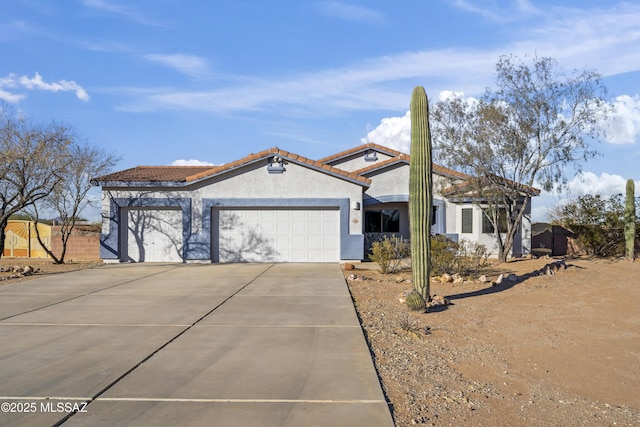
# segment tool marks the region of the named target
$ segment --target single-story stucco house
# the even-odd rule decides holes
[[[385,234],[393,234],[409,238],[408,210],[409,172],[409,155],[371,142],[315,161],[278,148],[269,149],[220,166],[140,166],[96,178],[94,182],[103,188],[103,227],[101,239],[101,257],[107,262],[332,262],[366,259],[370,243]],[[432,233],[484,243],[493,256],[498,255],[493,230],[480,207],[470,199],[447,197],[435,192]],[[531,241],[530,203],[529,210],[517,235],[511,255],[516,257],[530,254]],[[439,183],[463,183],[471,176],[434,164],[434,189],[443,188]],[[522,195],[528,198],[536,193]]]

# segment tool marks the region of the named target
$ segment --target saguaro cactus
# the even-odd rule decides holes
[[[634,192],[635,194],[635,185],[633,179],[628,179],[626,186],[626,193],[625,220],[625,239],[626,257],[630,260],[634,260],[635,254],[635,236],[636,232],[635,227],[636,222],[635,201]]]
[[[431,301],[430,290],[430,240],[432,209],[432,165],[431,142],[428,113],[428,101],[426,93],[422,86],[417,86],[413,91],[410,108],[411,122],[410,177],[409,188],[409,208],[411,253],[414,289],[422,296],[425,301]]]

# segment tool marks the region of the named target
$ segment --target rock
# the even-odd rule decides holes
[[[457,273],[452,276],[452,282],[455,284],[463,283],[464,282],[464,278],[459,274],[458,275]]]
[[[426,304],[428,308],[432,307],[436,307],[445,306],[450,304],[449,300],[439,295],[434,295],[431,301]]]
[[[495,283],[496,285],[500,285],[502,283],[503,279],[503,274],[500,274],[496,280]]]
[[[486,276],[487,275],[481,275],[478,280],[481,283],[486,283],[488,280]]]
[[[355,265],[351,263],[346,263],[343,265],[343,269],[346,270],[353,270],[355,269]]]
[[[357,276],[356,274],[350,274],[348,277],[349,280],[356,280]]]
[[[440,277],[440,282],[443,283],[449,283],[453,282],[453,277],[450,275],[446,273],[443,273]]]
[[[398,297],[400,303],[406,303],[406,297],[410,294],[414,292],[413,290],[408,290],[399,294]]]
[[[511,282],[516,282],[518,280],[518,276],[515,274],[512,273],[508,275],[506,279]]]
[[[22,273],[25,276],[29,276],[33,274],[34,274],[35,271],[33,267],[28,265],[24,267]]]

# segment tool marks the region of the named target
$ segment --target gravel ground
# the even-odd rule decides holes
[[[397,426],[425,425],[450,426],[636,426],[640,424],[640,264],[611,260],[567,259],[567,268],[553,276],[532,277],[531,273],[542,268],[550,260],[529,260],[497,265],[485,271],[491,281],[501,273],[518,275],[518,280],[497,286],[476,282],[453,284],[432,283],[431,293],[448,297],[453,305],[428,313],[411,312],[398,300],[401,294],[411,289],[410,271],[388,275],[379,274],[372,263],[359,264],[355,270],[345,271],[345,277],[355,274],[367,280],[347,280],[379,376]],[[61,272],[94,267],[102,262],[74,262],[59,266],[47,261],[2,258],[0,268],[30,265],[39,270],[31,277],[11,278],[12,272],[0,272],[0,285]]]
[[[487,271],[488,278],[495,280],[499,273],[516,273],[519,280],[495,286],[478,282],[432,284],[431,294],[448,296],[453,304],[434,312],[422,313],[410,312],[399,300],[400,295],[411,288],[410,273],[383,275],[375,271],[375,264],[364,263],[345,273],[345,277],[354,274],[367,279],[347,281],[384,390],[397,425],[466,425],[517,426],[640,425],[640,285],[640,263],[583,259],[567,261],[567,268],[553,276],[530,277],[532,272],[542,268],[549,260],[530,260],[497,265]]]

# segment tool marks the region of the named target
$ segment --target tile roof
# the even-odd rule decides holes
[[[399,162],[406,163],[410,163],[410,156],[401,152],[400,154],[395,157],[390,158],[380,162],[377,162],[364,168],[354,171],[356,173],[363,176],[369,172],[374,171]],[[443,176],[464,180],[471,178],[471,176],[434,163],[432,167],[433,172]]]
[[[212,166],[139,166],[132,168],[116,172],[92,179],[97,182],[186,182],[188,177],[215,168]]]
[[[326,163],[342,158],[346,157],[352,154],[369,150],[374,149],[380,152],[388,154],[395,157],[405,154],[401,152],[378,144],[372,143],[367,143],[332,155],[318,160],[319,162]]]
[[[353,172],[348,172],[338,168],[274,147],[254,154],[254,153],[232,162],[218,166],[140,166],[93,179],[97,182],[170,182],[187,183],[192,182],[232,170],[257,161],[276,155],[286,160],[305,165],[317,170],[345,179],[354,181],[367,186],[371,183],[370,179],[359,175]]]

